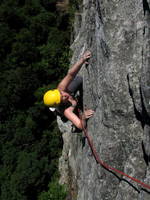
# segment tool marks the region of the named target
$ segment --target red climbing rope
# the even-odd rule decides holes
[[[89,135],[87,130],[84,126],[84,120],[82,118],[81,113],[80,116],[80,117],[83,129],[84,134],[88,141],[88,143],[92,151],[94,157],[97,163],[99,163],[101,165],[105,168],[109,170],[109,171],[113,171],[118,173],[122,175],[127,177],[135,182],[136,182],[141,185],[145,188],[146,188],[150,189],[150,185],[146,184],[139,180],[133,177],[132,177],[125,173],[106,164],[106,163],[101,160],[99,156],[93,143],[92,139]],[[78,112],[80,113],[82,112]]]

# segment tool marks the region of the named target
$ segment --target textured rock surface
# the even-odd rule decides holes
[[[84,79],[84,106],[95,110],[94,117],[88,121],[88,131],[101,158],[103,160],[111,166],[120,170],[150,185],[150,169],[149,165],[150,157],[150,8],[150,0],[83,0],[80,13],[77,13],[75,24],[74,41],[71,47],[74,53],[72,62],[75,62],[86,49],[90,49],[93,55],[88,66],[84,66],[81,71]],[[62,175],[60,182],[69,184],[70,188],[69,200],[146,200],[150,199],[150,191],[142,189],[140,185],[122,176],[117,177],[96,163],[87,142],[83,137],[81,133],[71,133],[71,126],[70,121],[64,124],[59,117],[58,122],[60,128],[63,133],[64,143],[64,147],[62,155],[60,159],[60,171]]]

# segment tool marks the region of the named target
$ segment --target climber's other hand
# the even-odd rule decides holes
[[[90,56],[92,56],[90,51],[88,50],[86,51],[85,52],[81,57],[82,60],[83,58],[84,63],[87,64],[88,64],[88,59],[92,57]]]
[[[89,109],[85,110],[84,110],[83,114],[85,119],[88,119],[93,116],[94,112],[93,110]]]

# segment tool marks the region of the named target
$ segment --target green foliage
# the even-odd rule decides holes
[[[43,93],[50,88],[55,88],[68,69],[70,53],[69,49],[70,41],[70,26],[69,24],[70,14],[66,13],[59,13],[56,9],[56,0],[2,0],[0,3],[0,64],[1,68],[0,75],[0,83],[1,87],[0,94],[0,182],[1,189],[0,200],[30,200],[37,199],[40,194],[46,199],[46,195],[52,194],[57,200],[64,199],[65,195],[63,188],[56,183],[52,178],[54,174],[57,174],[58,158],[60,156],[62,145],[62,139],[55,120],[55,116],[43,105]],[[48,187],[50,181],[50,191],[43,193]],[[60,196],[56,196],[56,190],[60,190]]]
[[[49,184],[49,188],[47,192],[43,192],[39,197],[38,200],[64,200],[66,198],[67,192],[65,186],[59,184],[57,178],[56,180],[52,182]]]
[[[78,9],[80,5],[82,5],[83,0],[70,0],[71,7],[75,9],[76,11]]]

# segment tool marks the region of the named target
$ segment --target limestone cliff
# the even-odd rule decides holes
[[[79,5],[80,9],[75,15],[74,39],[71,47],[74,53],[72,60],[73,64],[87,48],[92,51],[92,57],[89,62],[89,66],[83,66],[81,72],[84,79],[83,98],[84,102],[84,106],[95,110],[94,117],[88,121],[88,132],[92,139],[100,158],[111,166],[124,172],[150,185],[150,169],[149,165],[150,159],[150,0],[83,0],[82,5]],[[150,199],[150,190],[147,189],[125,177],[110,172],[97,164],[93,156],[86,139],[83,137],[82,133],[71,133],[71,122],[63,123],[59,117],[58,122],[60,128],[63,133],[64,145],[62,156],[60,160],[61,183],[68,183],[70,188],[70,192],[68,196],[68,200],[146,200]]]

